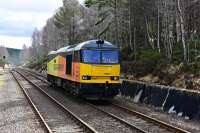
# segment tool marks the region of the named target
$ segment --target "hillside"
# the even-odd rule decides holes
[[[127,56],[123,56],[123,52],[122,50],[121,68],[122,78],[133,80],[141,81],[145,82],[158,84],[177,87],[182,88],[200,90],[200,63],[197,58],[193,61],[186,63],[180,61],[182,60],[178,60],[174,59],[173,61],[166,61],[162,54],[158,54],[158,52],[146,50],[146,51],[141,52],[138,56],[138,60],[132,61],[131,60],[132,57],[130,57],[131,55]],[[176,50],[174,56],[175,57],[181,56],[182,55],[176,53]]]

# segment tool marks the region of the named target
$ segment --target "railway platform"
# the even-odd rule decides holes
[[[44,131],[31,108],[27,100],[23,94],[21,90],[12,76],[6,68],[6,70],[0,69],[0,133],[16,133],[14,132],[23,133],[32,133],[30,132],[39,133],[43,133]]]

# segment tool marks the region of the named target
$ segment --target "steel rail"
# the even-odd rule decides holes
[[[39,76],[45,78],[45,77],[39,75],[33,72],[29,71],[25,69],[21,69],[21,70],[25,70],[26,72],[27,73],[36,78],[44,82],[49,85],[51,84],[47,81],[38,77]],[[34,74],[33,75],[33,73],[34,73]],[[37,76],[36,77],[36,75],[37,75]]]
[[[27,99],[28,99],[28,101],[33,109],[35,113],[38,117],[40,119],[40,123],[42,123],[42,124],[45,128],[46,132],[50,133],[54,133],[53,132],[48,125],[41,114],[40,113],[39,111],[33,102],[28,94],[25,89],[19,81],[19,79],[17,79],[17,78],[13,72],[11,72],[11,73],[19,86],[22,90],[22,91]]]
[[[64,111],[72,116],[72,118],[78,122],[87,132],[94,133],[98,133],[98,132],[85,122],[75,114],[72,112],[57,100],[44,91],[44,90],[37,85],[35,84],[22,74],[21,72],[17,71],[16,72],[18,73],[33,86],[39,90],[41,93],[42,91],[42,94],[46,96],[54,103]]]
[[[147,119],[145,120],[152,122],[150,123],[154,123],[161,126],[162,127],[174,132],[181,133],[190,133],[189,131],[182,129],[178,127],[174,126],[162,121],[152,117],[146,115],[140,112],[134,110],[128,109],[130,108],[125,107],[112,103],[111,103],[112,105],[121,109],[123,109],[123,110],[128,112],[142,119]]]
[[[153,118],[142,113],[134,110],[132,110],[126,107],[123,107],[119,105],[112,103],[111,103],[112,105],[117,107],[123,109],[123,110],[135,115],[140,118],[145,119],[151,122],[152,123],[154,123],[161,126],[162,127],[168,129],[166,130],[174,131],[180,133],[190,133],[189,131],[182,129],[178,127],[174,126],[162,121],[155,118]],[[93,105],[89,103],[88,103],[89,105],[94,107],[99,110],[100,110],[105,113],[108,113],[110,116],[114,114],[111,114],[100,109]],[[29,73],[36,78],[42,81],[44,81],[33,74],[29,71],[27,72]],[[115,116],[111,116],[121,121],[119,117]],[[123,120],[124,122],[129,123],[127,122]]]
[[[96,109],[100,111],[101,112],[102,112],[107,115],[119,121],[127,126],[128,126],[135,129],[140,132],[144,133],[148,133],[148,132],[141,129],[132,124],[131,124],[124,120],[110,113],[104,111],[98,108],[97,108],[93,105],[89,103],[86,103],[90,106],[91,106]],[[33,76],[36,78],[40,80],[41,79],[36,76]]]
[[[101,109],[90,103],[87,103],[88,105],[101,112],[119,121],[127,126],[136,130],[143,133],[149,133],[149,132],[142,129],[128,122],[123,119],[122,119],[115,115],[105,111]]]
[[[33,73],[44,78],[48,78],[43,74],[41,74],[35,71],[29,69],[23,68],[19,68],[19,69],[27,71],[31,73]]]

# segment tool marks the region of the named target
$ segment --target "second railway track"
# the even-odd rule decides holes
[[[25,93],[25,94],[29,101],[31,100],[32,107],[33,107],[37,114],[40,118],[42,122],[45,127],[46,131],[50,133],[55,132],[63,132],[67,133],[76,132],[83,132],[98,133],[95,130],[85,123],[79,118],[74,114],[53,98],[49,96],[44,96],[38,89],[34,89],[37,87],[29,84],[31,83],[27,81],[26,78],[19,74],[14,72],[12,72],[13,75],[16,80]]]
[[[78,103],[74,101],[67,98],[66,95],[56,95],[56,92],[52,92],[52,90],[48,88],[44,89],[43,87],[43,89],[38,86],[38,88],[42,89],[45,93],[47,93],[53,97],[55,99],[61,103],[67,108],[68,108],[75,114],[80,118],[90,125],[92,127],[98,132],[113,133],[113,132],[118,133],[124,132],[129,133],[136,133],[141,132],[145,133],[144,131],[130,124],[125,123],[124,121],[120,121],[117,119],[112,117],[107,114],[100,111],[94,108],[87,104]],[[32,84],[39,84],[39,83],[35,78],[35,77],[29,75],[25,75],[24,72],[19,72],[26,80],[30,79]]]
[[[125,129],[128,127],[129,128],[134,129],[136,130],[125,130],[122,132],[130,132],[128,131],[134,132],[132,131],[139,132],[143,132],[145,133],[150,132],[154,133],[167,132],[173,132],[186,133],[190,133],[187,131],[176,127],[166,123],[153,118],[151,118],[145,115],[135,111],[133,111],[125,107],[120,106],[115,104],[111,104],[107,106],[100,106],[94,105],[89,103],[87,106],[89,106],[105,114],[106,114],[122,124],[122,122],[125,126],[124,130]],[[37,75],[33,74],[32,75],[30,71],[28,73],[34,77],[36,79],[40,80],[44,82],[41,78],[37,77]],[[101,132],[107,132],[104,130],[99,130]],[[101,116],[99,113],[96,113],[96,115],[100,115]],[[118,124],[117,126],[123,126]],[[114,125],[109,125],[112,126],[116,126]],[[83,119],[85,118],[83,117],[82,117]],[[106,131],[109,132],[109,130]],[[111,131],[114,132],[114,130]],[[86,106],[85,104],[84,106]],[[103,118],[102,116],[101,118]],[[98,129],[98,127],[96,128]],[[103,119],[102,120],[103,122]]]
[[[113,115],[113,116],[128,122],[129,123],[134,125],[145,131],[147,133],[162,133],[160,132],[167,133],[175,133],[173,132],[180,133],[190,133],[190,132],[180,128],[174,126],[158,120],[154,118],[152,118],[141,113],[134,111],[131,110],[127,108],[116,104],[110,103],[107,105],[97,105],[89,103],[87,104],[89,104],[95,108],[103,112]]]

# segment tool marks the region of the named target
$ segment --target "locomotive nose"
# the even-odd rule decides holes
[[[95,76],[108,76],[112,74],[113,73],[112,70],[113,72],[112,65],[95,65],[93,66],[92,67],[92,75]]]

